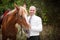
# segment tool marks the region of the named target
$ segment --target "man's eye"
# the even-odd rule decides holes
[[[32,11],[36,11],[34,10],[29,10]]]

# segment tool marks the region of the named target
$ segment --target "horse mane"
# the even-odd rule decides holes
[[[23,13],[21,14],[24,15],[28,15],[28,13],[26,9],[27,8],[25,8],[22,6],[18,7],[20,8],[20,11],[21,9]]]

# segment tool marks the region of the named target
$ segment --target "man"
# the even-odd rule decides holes
[[[31,27],[30,26],[29,32],[27,38],[27,40],[40,40],[40,35],[39,35],[42,30],[42,22],[41,18],[35,15],[36,11],[36,7],[34,6],[30,6],[29,10],[29,14],[30,14],[28,18],[29,22]]]

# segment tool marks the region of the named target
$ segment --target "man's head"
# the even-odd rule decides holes
[[[34,6],[30,6],[29,11],[30,16],[34,15],[36,12],[36,7]]]

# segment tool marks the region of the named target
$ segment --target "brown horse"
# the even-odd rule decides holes
[[[11,10],[9,9],[5,11],[0,17],[0,29],[1,27],[2,21],[4,16]]]
[[[25,16],[26,16],[24,12],[24,9],[21,7],[17,7],[19,6],[15,5],[16,8],[8,13],[8,15],[7,15],[3,18],[2,25],[2,40],[7,40],[9,37],[9,40],[16,40],[17,28],[15,26],[16,22],[17,23],[20,25],[24,26],[24,28],[29,29],[29,27],[30,27],[28,22],[27,21]]]

